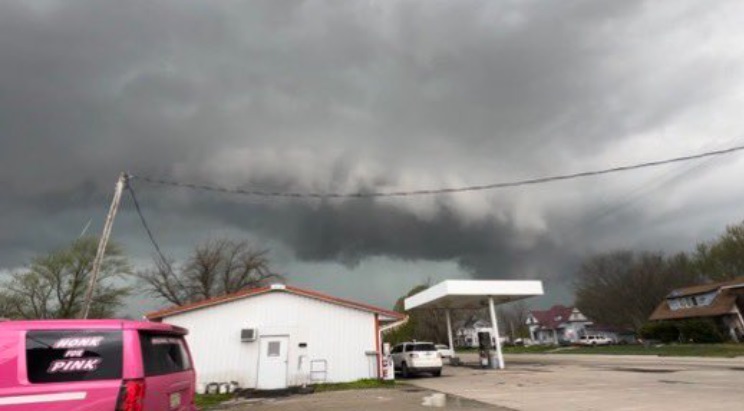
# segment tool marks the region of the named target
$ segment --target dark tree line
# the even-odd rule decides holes
[[[601,324],[628,327],[638,330],[647,322],[648,318],[661,301],[674,289],[714,281],[721,281],[744,276],[744,223],[727,227],[724,233],[712,241],[699,244],[693,252],[669,255],[659,252],[616,251],[589,257],[581,266],[575,278],[576,306],[586,315]]]
[[[649,316],[657,306],[672,289],[700,282],[698,276],[687,268],[687,256],[681,255],[669,258],[660,253],[621,251],[590,257],[581,267],[576,278],[576,306],[588,317],[601,324],[628,327],[638,329],[646,323]]]

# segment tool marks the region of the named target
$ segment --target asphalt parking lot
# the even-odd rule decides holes
[[[303,411],[314,410],[333,411],[350,410],[383,411],[447,410],[470,411],[510,411],[503,408],[457,397],[448,396],[413,386],[402,385],[396,388],[344,391],[318,393],[310,395],[296,395],[284,398],[258,400],[245,403],[221,407],[218,409],[225,411]]]
[[[446,367],[441,378],[415,378],[407,381],[414,385],[520,411],[541,411],[548,409],[565,411],[580,410],[635,410],[704,410],[709,411],[742,409],[744,402],[744,359],[671,358],[667,357],[580,355],[507,355],[507,370],[484,370],[467,367]],[[466,356],[465,360],[476,360]]]
[[[252,401],[220,408],[229,411],[267,411],[344,410],[399,411],[441,409],[448,410],[541,411],[547,409],[565,411],[581,411],[598,410],[605,411],[688,410],[725,411],[742,409],[744,402],[744,358],[726,359],[654,357],[647,356],[559,355],[507,355],[507,370],[486,370],[468,366],[446,367],[442,376],[438,378],[425,376],[403,380],[397,388],[331,392]],[[464,356],[465,361],[475,361],[473,356]]]

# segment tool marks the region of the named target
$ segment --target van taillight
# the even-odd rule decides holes
[[[190,391],[191,398],[189,403],[195,407],[196,399],[196,389],[197,383],[196,385],[196,380],[195,375],[192,381],[192,388]]]
[[[137,379],[133,380],[124,380],[121,385],[118,397],[116,411],[143,411],[144,407],[145,387],[145,381],[141,379]]]

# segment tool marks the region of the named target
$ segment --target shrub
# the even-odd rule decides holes
[[[651,322],[646,324],[641,328],[640,333],[641,337],[647,340],[658,340],[664,343],[679,342],[680,333],[679,329],[674,323],[665,321],[660,322]]]
[[[718,343],[723,342],[726,338],[726,334],[720,330],[715,321],[710,319],[690,319],[678,321],[664,321],[648,323],[641,328],[640,333],[641,337],[648,340],[657,340],[664,343],[681,342],[704,343]]]
[[[710,319],[688,319],[690,320],[680,321],[677,325],[682,341],[686,342],[703,343],[719,343],[724,341],[725,339],[724,335],[714,321]]]

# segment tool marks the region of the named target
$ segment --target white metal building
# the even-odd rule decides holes
[[[193,356],[198,382],[204,384],[236,381],[241,387],[269,390],[322,382],[347,382],[367,378],[377,378],[380,374],[380,324],[403,320],[405,316],[395,312],[322,294],[317,292],[284,285],[274,285],[267,287],[246,290],[233,294],[148,314],[147,319],[161,321],[189,329],[187,339]]]

